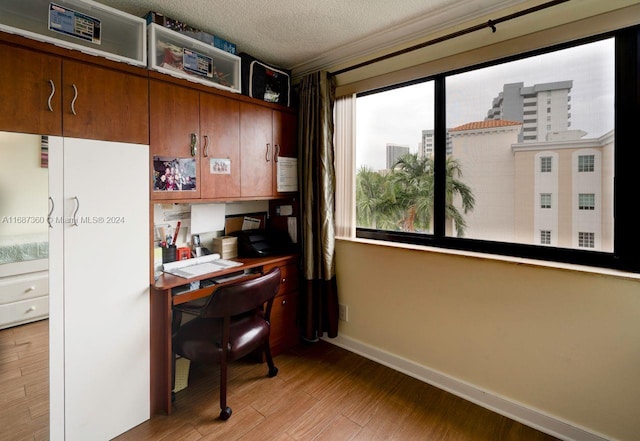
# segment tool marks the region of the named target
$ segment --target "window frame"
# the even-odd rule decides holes
[[[465,251],[607,268],[640,273],[640,259],[636,258],[640,243],[640,235],[635,234],[632,195],[636,185],[634,177],[634,164],[640,163],[640,149],[634,149],[634,128],[640,118],[640,26],[633,26],[594,36],[564,43],[489,62],[483,63],[401,84],[357,94],[358,97],[422,81],[435,80],[434,125],[434,201],[433,234],[377,230],[355,226],[356,238],[368,239]],[[614,243],[612,252],[566,248],[537,244],[523,244],[454,237],[445,235],[446,145],[446,99],[445,80],[447,76],[530,57],[597,41],[615,36],[615,60],[614,173],[615,179],[613,189],[614,211]]]

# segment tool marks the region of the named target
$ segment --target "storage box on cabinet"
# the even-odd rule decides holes
[[[60,0],[53,2],[38,0],[0,1],[0,30],[92,54],[144,67],[147,63],[145,20],[90,0]]]
[[[199,83],[240,94],[241,88],[240,74],[241,62],[239,57],[151,22],[148,26],[148,34],[149,48],[148,65],[151,69]]]

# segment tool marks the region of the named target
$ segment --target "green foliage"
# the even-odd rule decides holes
[[[433,163],[431,157],[419,158],[417,154],[406,154],[397,160],[391,171],[376,172],[367,167],[362,167],[356,174],[356,219],[359,227],[393,231],[426,232],[430,230],[433,219],[434,179]],[[454,222],[458,236],[462,237],[466,228],[466,223],[463,215],[473,210],[475,203],[475,199],[470,188],[461,181],[462,171],[459,163],[454,158],[448,157],[446,165],[447,181],[446,196],[446,217]],[[454,205],[454,196],[459,196],[463,213]]]

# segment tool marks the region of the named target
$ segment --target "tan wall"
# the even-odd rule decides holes
[[[620,277],[477,258],[338,240],[335,247],[340,303],[348,305],[348,322],[340,322],[339,335],[388,352],[561,420],[613,439],[636,441],[640,432],[640,281]]]

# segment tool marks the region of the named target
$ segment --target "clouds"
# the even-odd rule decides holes
[[[452,127],[484,119],[492,105],[492,101],[503,89],[503,84],[523,82],[526,87],[542,83],[573,80],[570,105],[571,129],[585,130],[590,138],[597,137],[613,129],[614,117],[614,39],[605,40],[450,76],[446,78],[447,126]],[[425,129],[433,129],[434,83],[430,81],[358,98],[356,111],[357,117],[357,142],[356,161],[358,166],[365,164],[375,169],[385,168],[386,143],[408,145],[414,153],[421,141],[421,132]]]

